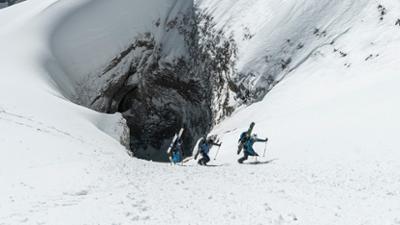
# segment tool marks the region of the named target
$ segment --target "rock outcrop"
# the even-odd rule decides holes
[[[189,8],[169,16],[166,20],[159,19],[153,23],[153,31],[139,34],[129,46],[106,65],[99,74],[91,74],[81,87],[76,98],[79,103],[100,111],[110,113],[121,112],[125,118],[130,129],[130,148],[134,156],[141,158],[158,161],[168,160],[165,151],[173,135],[182,127],[186,128],[184,134],[184,154],[189,155],[197,139],[209,131],[213,125],[233,111],[230,95],[232,94],[229,78],[233,67],[236,55],[235,44],[233,40],[226,37],[222,30],[217,30],[211,16],[192,8]]]

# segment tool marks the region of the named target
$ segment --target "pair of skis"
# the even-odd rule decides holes
[[[245,134],[245,137],[244,138],[246,139],[251,137],[251,134],[255,125],[255,123],[253,122],[251,123],[249,128]],[[237,154],[239,155],[241,152],[243,148],[244,144],[247,141],[245,140],[240,140],[240,142],[238,148]]]
[[[183,131],[184,133],[184,128],[181,128],[179,132],[176,134],[175,134],[169,147],[167,150],[167,154],[169,159],[172,164],[173,164],[172,155],[172,150],[175,146],[177,141],[181,139],[182,137]],[[183,158],[183,153],[181,148],[180,150],[180,154]]]

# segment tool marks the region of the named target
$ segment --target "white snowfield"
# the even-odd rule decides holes
[[[400,2],[396,0],[319,1],[291,0],[204,0],[196,3],[214,16],[218,26],[234,33],[239,49],[238,71],[263,74],[266,54],[292,56],[291,69],[279,75],[285,78],[261,101],[248,107],[242,107],[213,130],[223,141],[217,160],[210,161],[211,167],[200,167],[193,161],[181,166],[143,161],[129,157],[125,148],[119,142],[126,142],[127,134],[123,119],[119,114],[109,115],[98,113],[75,104],[69,100],[87,74],[103,67],[106,63],[127,46],[135,34],[148,30],[156,18],[165,18],[191,6],[192,2],[185,0],[31,0],[0,10],[0,225],[27,224],[71,225],[162,224],[310,224],[394,225],[400,224],[400,156],[398,136],[400,132],[400,58],[400,26],[394,24],[400,16]],[[260,138],[269,137],[265,158],[259,157],[256,165],[251,157],[247,164],[238,165],[236,150],[240,133],[246,130],[252,121],[256,122],[255,131]],[[303,45],[299,52],[280,53],[286,40]],[[264,143],[255,143],[255,149],[261,156],[264,151]],[[249,39],[243,37],[243,27],[254,36]],[[217,153],[212,148],[211,159]]]

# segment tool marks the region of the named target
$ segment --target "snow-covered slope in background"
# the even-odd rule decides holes
[[[182,55],[186,50],[181,48],[185,45],[175,44],[180,42],[184,42],[183,37],[176,32],[169,36],[167,40],[162,40],[165,36],[165,30],[159,28],[154,24],[158,21],[164,21],[175,16],[179,13],[182,13],[193,4],[189,1],[166,1],[152,0],[145,3],[141,1],[107,1],[89,1],[78,9],[62,18],[58,24],[51,37],[51,48],[57,63],[60,68],[64,73],[58,73],[59,71],[51,71],[55,74],[58,75],[56,79],[62,87],[66,83],[65,76],[68,75],[69,81],[76,90],[66,90],[66,94],[74,98],[78,94],[92,91],[98,91],[99,86],[105,86],[103,78],[98,77],[97,83],[90,80],[92,76],[98,75],[102,73],[105,66],[128,47],[139,35],[151,32],[155,35],[156,42],[168,47],[162,50],[164,54],[171,58]],[[65,3],[61,2],[59,8],[63,8]],[[89,84],[93,87],[88,86],[87,82],[94,82]],[[89,90],[78,90],[85,88]]]
[[[392,1],[382,1],[378,3],[370,1],[354,1],[350,2],[321,1],[317,4],[309,1],[288,1],[284,2],[268,1],[219,1],[203,0],[199,4],[212,14],[219,25],[233,32],[237,36],[241,36],[241,27],[247,27],[253,31],[251,40],[237,38],[239,49],[238,72],[251,73],[255,76],[246,76],[257,86],[266,87],[262,82],[264,73],[274,68],[265,59],[266,54],[272,53],[271,58],[288,56],[292,60],[284,71],[279,71],[276,75],[286,78],[261,102],[240,111],[225,123],[237,121],[230,126],[221,125],[224,129],[233,130],[242,121],[245,114],[248,119],[258,121],[265,124],[265,132],[272,129],[272,124],[276,124],[277,129],[288,132],[288,140],[292,142],[302,135],[315,136],[309,132],[316,128],[316,134],[321,135],[335,142],[357,145],[362,145],[369,140],[368,146],[373,149],[385,146],[395,147],[395,131],[400,128],[395,116],[399,107],[394,103],[400,98],[395,89],[398,79],[397,73],[399,69],[398,60],[396,56],[400,46],[400,26],[395,25],[398,15],[394,14],[400,10],[399,5]],[[284,147],[286,141],[281,140],[278,145],[288,150],[295,146]],[[300,43],[302,48],[290,52],[287,48],[296,48]],[[306,132],[294,129],[301,123],[305,123],[301,128]],[[306,120],[306,115],[296,115],[303,112],[310,116],[310,121]],[[321,142],[321,137],[310,141],[314,143]],[[292,119],[288,123],[278,118]],[[289,124],[286,129],[283,124]],[[320,151],[324,152],[338,152],[336,151]]]
[[[280,224],[400,224],[400,168],[397,135],[400,131],[398,77],[399,65],[397,56],[400,49],[400,27],[395,25],[400,7],[398,1],[273,1],[255,0],[251,1],[205,0],[197,2],[200,9],[212,14],[218,27],[225,29],[228,36],[232,31],[239,48],[237,68],[241,75],[233,79],[257,92],[256,88],[270,88],[264,85],[270,74],[278,79],[286,76],[263,100],[248,107],[243,107],[215,128],[213,132],[219,134],[223,143],[217,161],[210,162],[216,167],[197,167],[195,162],[189,162],[187,167],[175,167],[165,164],[147,162],[130,158],[121,144],[128,136],[124,120],[119,114],[109,115],[101,114],[77,105],[69,100],[83,77],[93,70],[99,69],[127,47],[133,35],[147,29],[156,17],[167,16],[172,7],[186,8],[187,1],[93,0],[30,0],[22,4],[0,10],[0,220],[0,224]],[[268,136],[267,157],[259,164],[236,165],[236,141],[241,131],[246,130],[251,120],[256,122],[255,132],[261,137]],[[256,151],[263,153],[263,144],[255,144]],[[91,51],[101,47],[101,53]]]
[[[238,73],[233,79],[244,91],[249,89],[250,93],[244,93],[245,97],[258,100],[262,99],[267,91],[288,74],[321,49],[331,46],[332,49],[337,49],[337,56],[347,55],[351,49],[342,49],[344,42],[339,46],[338,41],[349,32],[354,33],[354,28],[364,24],[369,27],[376,27],[380,29],[390,29],[395,32],[396,8],[391,1],[378,3],[366,0],[354,1],[321,1],[317,3],[312,1],[288,1],[280,2],[272,0],[263,1],[255,0],[250,1],[240,0],[234,1],[224,0],[220,1],[208,0],[200,0],[196,2],[200,9],[212,15],[219,28],[223,28],[227,34],[233,34],[238,46],[238,56],[236,69]],[[375,37],[380,33],[377,29],[371,36]],[[363,34],[361,38],[367,38]]]

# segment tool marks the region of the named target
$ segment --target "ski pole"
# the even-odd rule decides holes
[[[264,159],[265,157],[267,144],[267,142],[266,140],[265,144],[263,156]]]
[[[220,144],[220,145],[217,150],[216,154],[214,158],[215,161],[217,157],[221,146],[222,145],[222,141]]]

